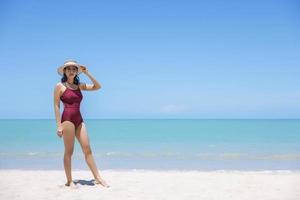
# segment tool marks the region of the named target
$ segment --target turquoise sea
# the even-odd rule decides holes
[[[98,169],[148,169],[167,170],[171,169],[180,170],[300,170],[300,120],[296,119],[189,119],[84,119],[86,124],[92,150]],[[6,119],[0,121],[0,169],[63,169],[63,162],[64,146],[63,139],[56,136],[56,124],[54,119]],[[86,163],[79,143],[75,139],[75,148],[72,160],[72,169],[89,169]]]

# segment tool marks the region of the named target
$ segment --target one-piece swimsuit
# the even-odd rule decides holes
[[[61,123],[65,121],[69,121],[73,123],[76,129],[78,127],[83,120],[80,111],[80,104],[83,98],[83,96],[79,87],[75,90],[69,88],[65,86],[66,88],[60,98],[64,105],[64,108],[61,119]]]

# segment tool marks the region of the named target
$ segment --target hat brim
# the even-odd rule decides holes
[[[82,70],[80,66],[82,65],[78,64],[73,64],[71,65],[64,65],[57,68],[57,71],[59,75],[63,76],[64,72],[64,68],[68,66],[76,66],[78,69],[77,75],[78,75],[83,72],[82,71]]]

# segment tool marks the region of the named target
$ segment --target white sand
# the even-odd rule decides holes
[[[85,185],[85,183],[90,184],[93,177],[90,171],[72,171],[73,181],[82,180],[77,185],[77,189],[64,186],[65,180],[65,176],[64,171],[54,171],[0,170],[0,199],[6,199],[10,200],[23,199],[33,200],[37,199],[56,200],[64,199],[74,200],[85,199],[90,200],[94,199],[103,200],[125,200],[129,199],[144,200],[161,200],[165,199],[176,200],[194,200],[269,200],[300,200],[300,172],[278,171],[221,171],[214,171],[210,172],[200,171],[158,171],[136,170],[119,171],[113,170],[104,170],[99,172],[111,187],[105,188],[99,185]]]

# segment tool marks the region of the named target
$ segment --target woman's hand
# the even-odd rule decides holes
[[[80,65],[81,68],[83,73],[86,74],[88,73],[88,71],[86,67],[82,65]]]
[[[60,124],[57,128],[57,133],[58,137],[60,137],[61,138],[63,134],[62,126]]]

